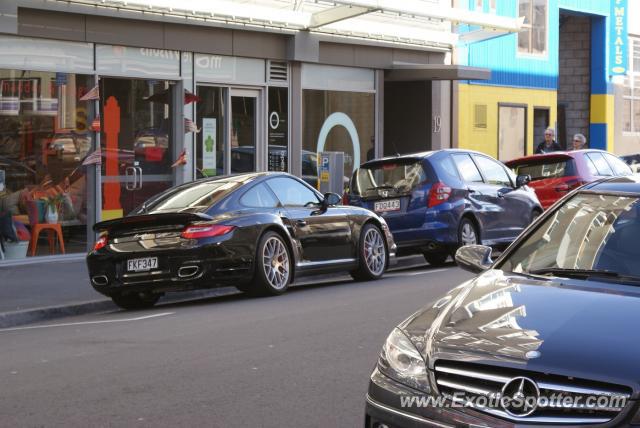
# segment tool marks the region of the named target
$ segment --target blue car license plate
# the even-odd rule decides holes
[[[381,212],[396,211],[400,210],[400,199],[392,199],[390,200],[378,201],[374,203],[374,212]]]

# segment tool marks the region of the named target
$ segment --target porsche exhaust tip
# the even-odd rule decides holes
[[[179,268],[178,273],[178,277],[183,279],[190,278],[195,276],[199,273],[200,269],[198,266],[184,266]]]
[[[91,278],[92,283],[97,286],[104,286],[108,285],[109,281],[106,275],[96,275]]]

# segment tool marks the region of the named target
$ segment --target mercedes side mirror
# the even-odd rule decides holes
[[[516,188],[519,188],[524,186],[528,184],[531,180],[531,176],[529,175],[518,175],[516,179]]]
[[[488,269],[493,264],[493,260],[491,259],[492,251],[491,247],[480,245],[467,245],[458,249],[455,255],[455,260],[458,266],[463,269],[475,273],[480,273]]]
[[[335,193],[326,193],[324,196],[323,205],[327,207],[332,206],[334,206],[340,204],[342,200],[341,196]]]

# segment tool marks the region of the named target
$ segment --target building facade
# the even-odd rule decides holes
[[[616,152],[620,154],[635,154],[640,153],[640,18],[640,2],[631,0],[628,4],[629,11],[628,20],[628,45],[627,74],[616,81],[614,86],[615,100],[615,130]]]
[[[91,229],[95,222],[125,216],[149,197],[175,185],[204,177],[255,171],[289,171],[317,187],[327,177],[319,171],[318,155],[324,152],[341,152],[344,163],[333,170],[346,180],[360,163],[386,153],[405,152],[450,146],[451,128],[451,79],[489,77],[486,69],[451,65],[451,52],[459,37],[451,31],[451,18],[462,16],[466,23],[517,32],[517,21],[483,13],[450,9],[450,1],[423,0],[417,9],[399,9],[391,1],[384,7],[368,7],[365,1],[340,1],[333,5],[299,1],[286,2],[269,0],[215,2],[209,9],[189,10],[154,5],[154,1],[86,0],[70,1],[6,0],[0,6],[0,218],[9,218],[26,233],[45,223],[60,227],[67,253],[84,253],[96,237]],[[33,252],[35,256],[49,254],[43,239]],[[58,218],[46,218],[52,205]]]
[[[469,44],[458,48],[455,57],[459,63],[473,66],[491,68],[491,78],[484,81],[467,80],[454,85],[454,97],[458,123],[452,144],[462,147],[480,150],[505,161],[535,152],[536,146],[544,140],[544,132],[547,127],[555,128],[556,140],[563,148],[570,148],[574,134],[580,133],[586,136],[589,147],[603,149],[618,153],[623,152],[622,141],[615,136],[617,110],[614,101],[615,76],[624,74],[615,63],[615,51],[628,48],[616,46],[621,41],[626,45],[626,34],[616,35],[616,23],[624,23],[624,32],[629,14],[626,0],[599,1],[595,0],[470,0],[462,0],[457,6],[511,17],[524,16],[523,29],[519,33]]]

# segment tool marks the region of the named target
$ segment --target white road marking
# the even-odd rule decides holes
[[[428,274],[441,272],[450,270],[453,268],[440,268],[442,269],[437,269],[429,270],[414,272],[397,272],[386,274],[385,273],[384,277],[395,277],[410,276],[414,276]]]
[[[132,318],[117,319],[109,320],[89,321],[69,323],[64,323],[43,325],[29,326],[17,327],[2,329],[0,329],[0,333],[4,332],[35,329],[56,327],[77,326],[83,325],[102,324],[112,323],[127,322],[137,321],[160,317],[174,314],[176,312],[165,312],[167,313],[162,313],[143,316]]]

